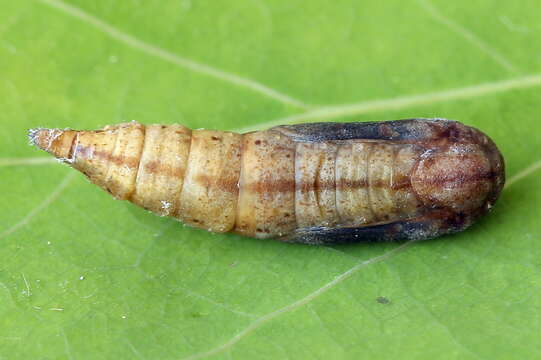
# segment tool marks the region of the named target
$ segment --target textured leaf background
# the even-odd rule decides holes
[[[374,359],[532,359],[541,357],[541,228],[539,205],[541,201],[541,8],[538,0],[504,1],[482,0],[232,0],[228,1],[180,0],[0,0],[0,359],[277,359]],[[181,123],[195,128],[254,129],[285,122],[378,120],[412,117],[452,117],[485,130],[499,145],[507,161],[508,185],[492,214],[466,233],[423,243],[312,247],[213,234],[187,228],[172,220],[156,217],[127,203],[115,201],[66,166],[59,165],[26,144],[26,129],[39,126],[93,128],[134,119],[144,123]]]

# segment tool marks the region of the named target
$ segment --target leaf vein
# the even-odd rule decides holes
[[[0,240],[19,230],[25,226],[38,214],[44,209],[56,200],[67,187],[74,178],[78,174],[74,172],[70,172],[51,193],[49,196],[48,196],[22,219],[18,222],[0,234]]]
[[[526,168],[518,172],[513,176],[508,179],[505,185],[505,188],[507,188],[513,184],[519,181],[533,173],[541,169],[541,160],[538,160],[530,165]]]
[[[31,157],[29,158],[0,158],[0,167],[7,166],[33,165],[44,165],[58,163],[57,159],[50,157]]]
[[[213,355],[229,349],[248,335],[256,330],[268,322],[278,317],[283,314],[293,311],[309,303],[313,300],[347,279],[366,266],[386,260],[397,254],[402,252],[412,245],[416,241],[409,241],[381,255],[359,263],[316,290],[304,297],[286,306],[264,315],[257,319],[226,342],[213,349],[186,357],[185,359],[199,359]]]
[[[399,271],[396,271],[393,266],[388,267],[394,272],[399,280],[404,285],[403,287],[406,293],[413,301],[420,310],[437,324],[457,346],[466,352],[472,355],[477,359],[481,359],[480,356],[472,351],[461,342],[459,340],[449,326],[443,323],[430,309],[428,303],[420,301],[417,297],[414,296],[409,288],[405,283],[402,278]]]
[[[38,0],[44,4],[92,26],[105,34],[109,37],[122,43],[132,48],[152,56],[197,73],[217,79],[237,86],[242,87],[289,105],[304,109],[310,108],[309,105],[284,93],[251,79],[210,66],[176,54],[157,46],[144,41],[134,36],[124,32],[79,8],[59,0]]]
[[[503,80],[484,83],[457,88],[415,95],[401,96],[392,98],[363,101],[356,103],[339,105],[325,106],[298,114],[277,119],[246,127],[234,129],[235,131],[244,132],[268,128],[274,126],[299,122],[305,122],[313,120],[328,121],[335,118],[389,110],[398,110],[420,105],[426,105],[454,100],[467,99],[504,92],[512,90],[541,86],[541,74],[532,74],[530,75]]]
[[[481,50],[507,71],[514,73],[519,73],[519,70],[502,54],[495,49],[482,39],[462,25],[446,16],[427,0],[417,0],[417,3],[431,16],[438,22],[446,26],[458,35]]]

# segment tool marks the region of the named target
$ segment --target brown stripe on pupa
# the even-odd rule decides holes
[[[425,183],[433,185],[442,185],[450,183],[462,182],[462,183],[482,181],[483,180],[493,180],[497,175],[497,173],[493,171],[486,171],[484,172],[469,173],[459,174],[451,174],[444,176],[428,179],[424,180]]]
[[[298,187],[301,191],[328,190],[352,190],[369,187],[368,181],[356,181],[344,180],[338,183],[332,182],[319,182],[315,183],[305,182],[300,183]],[[264,181],[253,183],[246,187],[247,190],[258,193],[275,192],[286,192],[295,190],[295,180],[282,180],[269,183]],[[409,177],[405,177],[397,180],[390,188],[394,190],[401,190],[411,188],[411,182]],[[380,188],[389,187],[389,183],[378,180],[374,180],[371,187]]]
[[[196,177],[196,181],[206,186],[207,187],[214,186],[222,191],[224,191],[236,194],[238,191],[238,179],[231,179],[211,178],[208,176],[202,174]]]
[[[145,166],[145,170],[150,173],[157,175],[164,175],[172,177],[184,177],[184,169],[180,167],[173,167],[164,164],[159,161],[149,161]]]
[[[77,146],[75,151],[76,151],[77,158],[81,158],[87,160],[91,160],[94,158],[100,158],[98,159],[109,161],[119,166],[122,165],[126,165],[132,168],[138,166],[139,159],[137,157],[125,156],[115,156],[110,153],[105,153],[101,151],[97,150],[93,146],[91,147]]]

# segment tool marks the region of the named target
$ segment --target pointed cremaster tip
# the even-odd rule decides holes
[[[48,151],[50,150],[56,138],[61,135],[61,131],[57,129],[37,128],[28,130],[28,136],[30,144],[38,147],[43,150]]]
[[[35,128],[33,129],[29,129],[28,132],[28,136],[29,144],[32,145],[36,146],[42,149],[43,149],[40,145],[43,141],[39,139],[43,139],[49,131],[49,129],[39,128]]]
[[[30,144],[37,146],[39,148],[48,152],[59,159],[66,159],[70,151],[74,135],[74,131],[57,129],[36,128],[28,130],[28,136]]]

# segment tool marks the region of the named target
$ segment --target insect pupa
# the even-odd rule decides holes
[[[240,134],[226,131],[191,130],[181,125],[144,125],[134,122],[110,126],[94,131],[83,131],[52,129],[33,129],[29,134],[32,143],[86,175],[90,180],[118,199],[128,200],[161,216],[171,216],[187,224],[214,232],[230,232],[258,238],[277,238],[283,241],[316,244],[410,240],[422,240],[464,230],[492,208],[502,190],[505,179],[503,158],[493,141],[479,130],[454,121],[442,119],[410,119],[383,122],[321,123],[277,126],[267,130]]]

